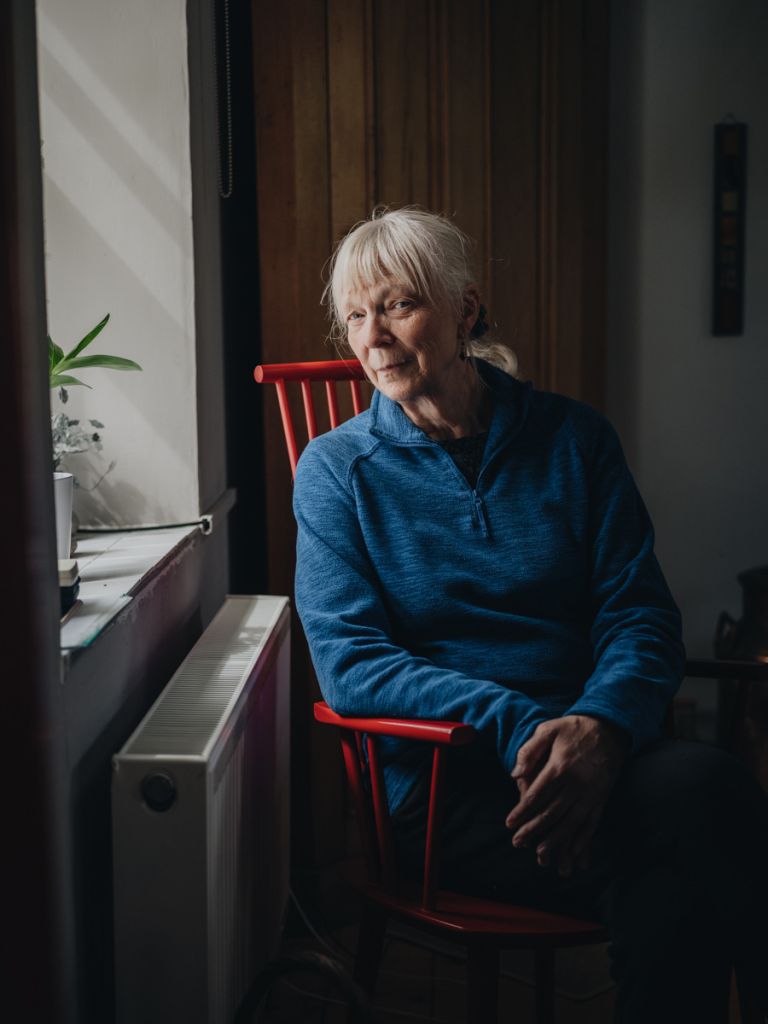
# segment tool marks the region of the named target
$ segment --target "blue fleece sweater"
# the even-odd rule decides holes
[[[653,529],[609,422],[586,405],[558,395],[536,391],[487,364],[479,362],[480,373],[494,396],[494,410],[476,488],[472,489],[447,452],[412,423],[397,405],[377,391],[369,410],[311,442],[300,459],[293,496],[298,528],[296,601],[324,698],[340,714],[458,720],[473,724],[506,771],[513,769],[518,749],[541,721],[565,714],[585,713],[608,719],[631,735],[635,750],[658,736],[666,707],[683,675],[680,619],[653,552]],[[385,779],[392,809],[397,809],[422,767],[420,746],[393,739],[384,746]]]

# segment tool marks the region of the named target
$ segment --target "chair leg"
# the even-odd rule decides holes
[[[378,976],[386,928],[387,919],[386,914],[376,907],[366,903],[363,909],[358,941],[354,972],[354,980],[369,996],[373,996]]]
[[[549,947],[535,950],[535,968],[536,1024],[554,1024],[555,965],[554,950]]]
[[[480,943],[473,943],[468,946],[466,1000],[467,1024],[494,1024],[498,1017],[499,953],[498,948]]]

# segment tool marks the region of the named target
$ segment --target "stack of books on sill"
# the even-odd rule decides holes
[[[80,581],[78,564],[75,559],[58,560],[61,618],[63,618],[76,602],[79,593]]]

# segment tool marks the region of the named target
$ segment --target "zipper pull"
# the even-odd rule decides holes
[[[474,499],[477,518],[482,532],[483,536],[489,537],[490,533],[489,523],[487,517],[485,504],[475,491]]]

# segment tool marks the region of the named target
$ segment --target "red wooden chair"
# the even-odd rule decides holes
[[[383,718],[354,718],[337,716],[323,701],[314,705],[315,720],[338,728],[346,772],[359,825],[367,875],[359,885],[365,906],[360,932],[354,978],[370,993],[374,990],[388,917],[395,917],[467,947],[467,1019],[471,1023],[496,1020],[500,952],[505,949],[528,948],[535,954],[536,1024],[552,1024],[554,1017],[554,954],[557,949],[605,942],[609,936],[599,924],[543,911],[446,892],[439,888],[441,797],[448,748],[466,745],[475,739],[475,729],[463,723]],[[423,876],[420,886],[397,879],[392,833],[378,747],[378,736],[398,736],[430,744],[433,748]],[[254,373],[256,382],[276,384],[289,459],[294,477],[299,447],[285,384],[296,382],[301,386],[308,439],[317,436],[317,423],[311,386],[313,382],[324,382],[331,428],[340,423],[335,383],[349,380],[355,414],[363,410],[359,381],[365,378],[359,362],[349,360],[256,366]],[[687,677],[768,682],[768,664],[697,659],[686,662]],[[762,1024],[764,1018],[742,999],[742,1024]]]

